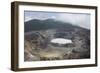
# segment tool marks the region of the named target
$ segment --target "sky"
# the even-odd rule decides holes
[[[33,19],[45,20],[46,19],[53,19],[64,22],[71,23],[74,25],[75,25],[85,28],[90,29],[90,14],[83,13],[85,14],[81,13],[74,13],[60,12],[46,12],[40,11],[42,12],[38,11],[24,11],[24,17],[25,15],[24,19],[25,17],[25,22],[26,22]]]

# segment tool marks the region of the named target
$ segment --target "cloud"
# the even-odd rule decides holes
[[[52,16],[49,18],[53,19],[56,19],[56,16]]]
[[[25,22],[29,21],[33,19],[45,20],[48,19],[56,19],[56,16],[49,16],[45,17],[40,15],[34,16],[36,15],[32,16],[28,16],[30,15],[26,16],[25,17]]]
[[[89,29],[90,29],[90,15],[88,14],[78,14],[66,13],[68,14],[64,13],[62,14],[58,14],[57,20],[61,20],[60,21],[72,23],[74,25],[75,25]]]
[[[25,17],[25,22],[32,20],[33,18],[29,16]]]

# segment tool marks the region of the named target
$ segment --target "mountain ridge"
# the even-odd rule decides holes
[[[86,28],[83,28],[79,26],[74,25],[70,23],[66,23],[61,21],[57,21],[53,19],[39,20],[39,19],[32,19],[33,20],[27,21],[27,22],[24,22],[25,26],[24,26],[25,30],[24,30],[26,32],[34,31],[34,30],[47,30],[47,29],[75,29],[75,28],[78,28],[78,29],[86,29]],[[88,29],[87,30],[88,30]]]

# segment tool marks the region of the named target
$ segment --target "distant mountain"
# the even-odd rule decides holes
[[[26,32],[28,32],[36,30],[40,30],[53,29],[68,29],[72,30],[77,28],[80,29],[85,29],[78,26],[73,25],[70,23],[66,23],[59,21],[57,21],[53,19],[49,19],[43,20],[34,19],[26,22],[24,22],[25,26],[24,25],[25,31]]]

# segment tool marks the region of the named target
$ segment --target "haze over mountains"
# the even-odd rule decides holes
[[[25,22],[36,19],[41,20],[51,19],[64,22],[67,23],[73,23],[71,24],[75,25],[85,28],[90,29],[90,20],[91,22],[90,16],[92,16],[88,13],[75,13],[69,12],[71,13],[67,12],[55,12],[41,11],[25,11],[25,18],[24,22]]]

